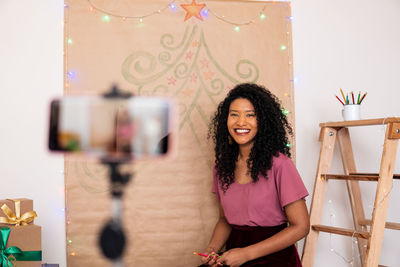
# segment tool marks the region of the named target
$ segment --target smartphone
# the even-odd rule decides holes
[[[50,150],[67,153],[84,154],[97,157],[105,157],[113,159],[124,158],[132,158],[155,157],[166,155],[170,150],[172,135],[172,123],[173,103],[170,99],[150,97],[108,98],[97,96],[67,96],[62,98],[51,101],[50,108],[49,133],[48,146]]]

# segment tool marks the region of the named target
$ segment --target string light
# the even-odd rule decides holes
[[[330,248],[329,250],[334,253],[341,258],[342,258],[342,260],[351,265],[353,265],[355,260],[355,248],[354,244],[358,244],[357,239],[354,240],[356,231],[354,230],[352,235],[351,237],[352,243],[351,247],[352,251],[351,258],[349,259],[347,259],[333,247],[332,237],[332,233],[329,234],[329,240]],[[334,220],[336,216],[335,215],[332,210],[332,200],[328,200],[329,205],[330,217],[330,224],[331,226],[334,225]]]
[[[76,72],[74,71],[68,71],[67,74],[70,79],[75,79],[76,75]]]
[[[291,63],[292,53],[290,49],[291,39],[290,33],[291,31],[291,20],[286,20],[288,19],[282,18],[285,19],[286,32],[285,37],[286,35],[286,45],[281,45],[280,49],[282,50],[280,51],[287,51],[288,73],[289,86],[288,90],[289,91],[284,93],[284,96],[288,98],[290,107],[293,108],[294,106],[294,84],[290,81],[292,80],[294,76],[293,71],[293,67]],[[286,115],[292,126],[294,127],[294,122],[293,113],[288,110],[288,112]],[[294,146],[296,145],[295,138],[292,134],[291,138],[291,142]],[[264,13],[262,11],[260,14],[260,19],[263,19],[264,15],[266,17]],[[288,147],[292,147],[291,146],[290,142]],[[295,151],[295,148],[290,149]],[[289,4],[290,6],[290,1]]]
[[[286,117],[289,113],[289,111],[287,109],[283,108],[282,111],[282,112]]]
[[[207,8],[203,8],[201,12],[200,12],[202,17],[208,17],[209,13],[209,10]]]
[[[176,5],[172,3],[170,4],[169,5],[170,9],[172,10],[176,10]]]
[[[133,15],[121,14],[114,12],[109,11],[99,7],[92,3],[93,0],[87,0],[90,5],[90,11],[97,10],[109,16],[108,19],[103,19],[108,22],[110,18],[109,17],[110,16],[118,17],[124,19],[124,20],[129,19],[137,19],[144,18],[158,14],[162,13],[165,9],[169,8],[172,10],[176,10],[176,5],[174,4],[177,0],[172,0],[167,4],[163,7],[154,11],[141,15]],[[210,13],[216,18],[226,23],[238,26],[248,25],[254,23],[256,18],[258,17],[262,20],[266,18],[266,16],[264,12],[266,8],[267,4],[265,4],[261,10],[254,16],[250,19],[243,22],[232,21],[228,19],[223,15],[219,15],[211,10],[210,8],[204,8],[200,13],[202,17],[208,17],[209,13]],[[236,31],[236,26],[235,29]]]
[[[219,15],[211,10],[212,9],[208,9],[211,14],[218,19],[225,22],[226,23],[238,26],[248,25],[254,23],[256,18],[259,17],[261,18],[261,16],[264,15],[263,20],[265,17],[264,12],[266,8],[267,4],[265,4],[261,10],[257,14],[250,19],[244,22],[237,22],[227,19],[226,19],[224,15]],[[260,15],[261,13],[262,15]]]
[[[105,15],[104,17],[103,15],[103,21],[108,22],[110,21],[110,19],[109,15]]]
[[[162,13],[165,10],[169,8],[171,9],[176,8],[176,5],[173,4],[177,1],[176,0],[172,0],[163,7],[151,12],[145,14],[139,15],[133,15],[121,14],[109,11],[99,7],[97,5],[93,4],[92,0],[87,0],[90,5],[90,7],[109,16],[117,17],[121,18],[130,19],[137,19],[144,18],[158,14]]]
[[[239,26],[235,26],[234,30],[237,32],[239,32],[240,31],[240,27]]]
[[[72,44],[72,39],[68,38],[67,41],[68,44]]]

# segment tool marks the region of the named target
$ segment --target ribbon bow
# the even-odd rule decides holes
[[[0,217],[0,223],[10,224],[15,226],[26,225],[33,221],[37,216],[36,212],[35,211],[31,211],[24,213],[21,217],[20,210],[20,200],[9,199],[13,201],[14,201],[15,209],[15,213],[5,204],[2,205],[1,209],[7,217]]]
[[[9,236],[11,231],[9,227],[0,227],[0,266],[7,267],[15,267],[15,261],[41,261],[42,258],[41,251],[23,251],[19,248],[15,246],[9,247],[7,249],[7,244]]]
[[[10,228],[8,227],[1,227],[0,230],[0,260],[1,266],[8,267],[12,267],[16,265],[14,263],[16,259],[14,255],[15,254],[21,254],[22,252],[18,247],[14,246],[7,248],[6,247],[10,232]]]

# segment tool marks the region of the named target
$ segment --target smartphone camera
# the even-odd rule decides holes
[[[82,96],[67,96],[52,101],[50,107],[49,137],[48,144],[51,151],[68,153],[83,154],[96,157],[121,158],[140,158],[157,157],[165,155],[170,151],[172,131],[172,112],[173,108],[171,100],[162,98],[150,97],[111,98]]]

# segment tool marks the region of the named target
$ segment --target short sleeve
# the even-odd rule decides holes
[[[214,164],[213,171],[213,179],[212,192],[215,193],[217,200],[220,201],[220,197],[218,185],[218,179],[215,166]]]
[[[280,201],[281,207],[283,208],[287,205],[296,201],[304,198],[309,195],[309,194],[294,164],[290,158],[286,158],[280,165],[277,169],[276,178],[276,184]]]

